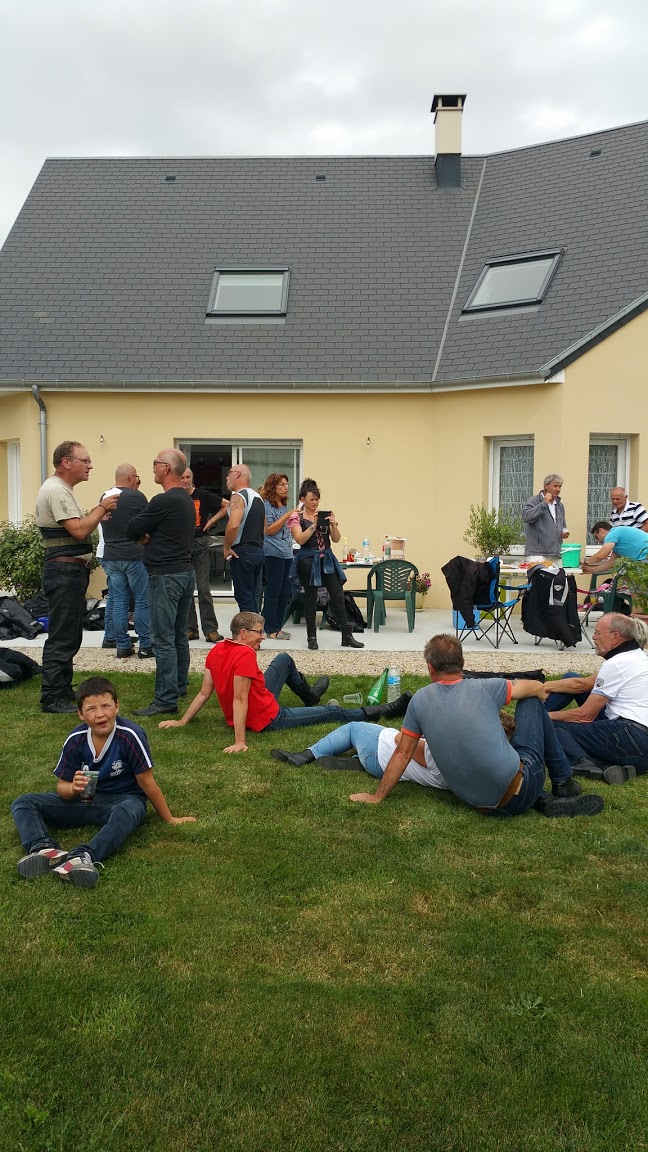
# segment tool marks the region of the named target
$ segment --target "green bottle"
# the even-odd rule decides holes
[[[388,674],[388,668],[385,668],[382,674],[374,684],[370,690],[367,697],[367,705],[375,705],[380,703],[386,686]]]

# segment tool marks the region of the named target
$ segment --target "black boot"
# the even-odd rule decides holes
[[[315,765],[326,770],[333,770],[337,771],[341,770],[362,771],[363,767],[360,759],[356,756],[344,756],[340,757],[330,755],[319,757],[315,760]]]
[[[294,689],[295,693],[302,702],[307,706],[311,707],[319,704],[321,698],[327,690],[329,685],[329,678],[326,676],[321,676],[313,685],[309,685],[304,676],[302,678],[302,684],[298,689]]]
[[[355,648],[364,648],[364,643],[361,642],[355,639],[351,630],[342,630],[341,646]]]
[[[412,696],[412,692],[404,692],[398,699],[390,703],[382,705],[370,705],[366,706],[362,709],[366,717],[370,721],[376,721],[382,719],[390,719],[404,716]]]
[[[316,634],[307,634],[307,646],[309,650],[318,650],[318,644]]]
[[[296,753],[291,753],[278,749],[272,749],[270,754],[275,759],[289,764],[296,767],[303,766],[316,760],[309,748],[302,752]]]

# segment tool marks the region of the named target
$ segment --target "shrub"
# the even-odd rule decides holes
[[[12,592],[20,602],[33,597],[40,592],[44,551],[40,532],[33,517],[28,517],[18,524],[7,522],[0,523],[0,586],[8,592]]]
[[[503,510],[490,509],[483,505],[471,505],[468,525],[463,538],[469,544],[474,547],[483,558],[504,554],[514,545],[521,541],[523,530],[521,518],[515,517]]]
[[[615,565],[615,569],[619,576],[627,586],[633,598],[633,609],[643,614],[648,614],[648,561],[634,560],[620,558]]]

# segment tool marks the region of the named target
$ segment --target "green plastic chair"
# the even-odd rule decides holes
[[[416,565],[402,560],[387,560],[375,564],[368,573],[366,593],[354,592],[355,597],[367,595],[367,619],[369,627],[373,626],[375,633],[386,621],[386,613],[385,604],[387,600],[404,601],[406,607],[409,633],[413,631],[415,622],[416,578],[419,574]]]

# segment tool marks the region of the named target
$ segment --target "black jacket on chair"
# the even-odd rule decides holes
[[[524,630],[537,637],[544,637],[561,642],[567,647],[575,646],[581,639],[582,635],[577,608],[577,591],[574,575],[566,575],[564,569],[552,572],[542,566],[530,571],[529,578],[531,586],[522,599],[522,621]]]
[[[488,563],[477,561],[461,556],[456,556],[448,562],[441,569],[450,590],[453,610],[458,611],[469,627],[477,627],[478,622],[474,616],[473,605],[490,605],[492,598],[490,592],[493,573]]]

